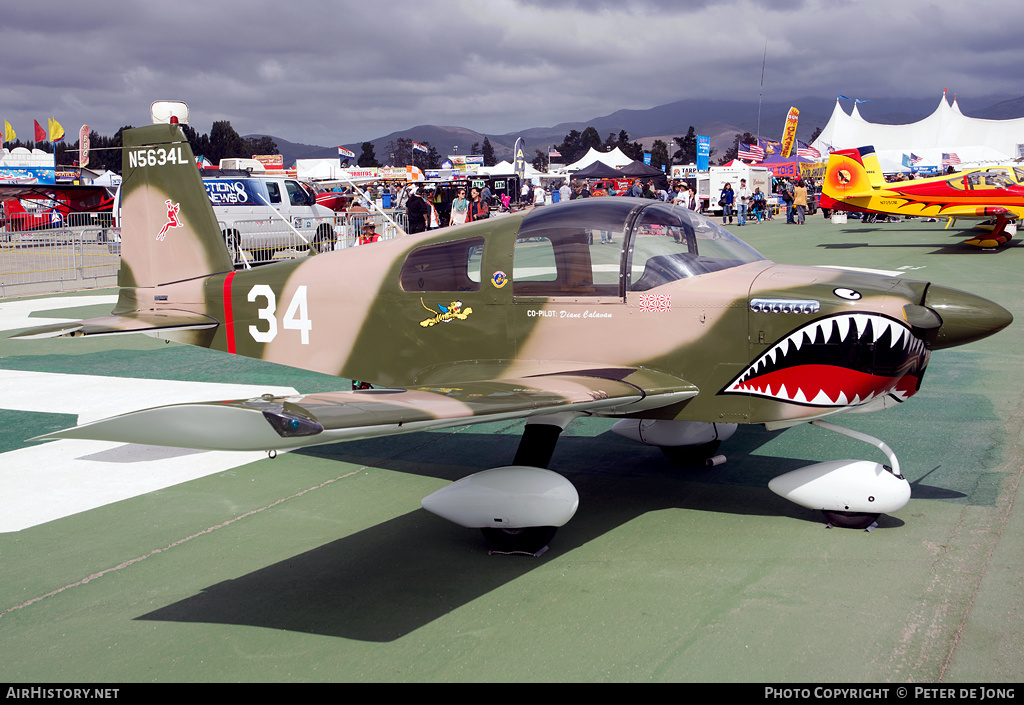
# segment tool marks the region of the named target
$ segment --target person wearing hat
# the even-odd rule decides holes
[[[363,223],[359,240],[360,245],[368,244],[377,241],[379,237],[376,231],[375,224],[372,219],[371,220],[367,220]]]

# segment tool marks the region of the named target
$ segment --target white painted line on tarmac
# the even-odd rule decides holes
[[[211,452],[83,440],[60,440],[43,442],[0,454],[0,532],[16,531],[230,469],[265,458],[265,452]],[[99,376],[0,370],[0,407],[19,411],[76,414],[79,424],[148,407],[177,403],[252,398],[264,393],[295,394],[296,390],[286,387],[117,378]]]
[[[59,440],[40,443],[0,454],[0,532],[16,531],[244,465],[266,457],[263,452],[211,452],[83,440]],[[211,383],[6,370],[0,370],[0,407],[16,411],[73,414],[79,424],[150,407],[177,403],[253,398],[265,393],[296,394],[292,387]],[[82,296],[0,301],[0,330],[10,330],[70,319],[29,317],[34,312],[103,304],[114,305],[117,295]]]
[[[0,301],[0,330],[10,330],[78,320],[59,317],[45,318],[29,317],[34,312],[103,304],[114,305],[118,299],[118,295],[89,295],[70,297],[56,297],[41,299],[14,299]]]
[[[863,272],[888,276],[900,276],[906,273],[900,270],[888,270],[868,268],[857,267],[838,265],[818,265],[822,267],[860,272]]]

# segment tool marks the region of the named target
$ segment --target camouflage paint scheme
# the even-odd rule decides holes
[[[996,332],[1013,320],[1005,309],[980,297],[920,281],[830,268],[774,265],[706,219],[671,205],[637,199],[586,199],[465,225],[241,271],[234,270],[187,143],[177,125],[153,125],[125,132],[121,296],[110,317],[31,330],[20,337],[142,332],[281,364],[374,383],[388,388],[166,407],[138,412],[43,437],[86,438],[212,449],[282,449],[355,438],[566,411],[611,416],[787,425],[851,410],[880,408],[916,393],[931,350],[969,342]],[[612,218],[624,213],[610,247],[573,241],[566,260],[555,250],[560,282],[516,282],[517,246],[539,245],[558,223],[584,222],[596,213]],[[741,254],[738,260],[703,258],[708,269],[641,290],[633,255],[640,245],[672,246],[663,235],[688,229],[702,232],[702,247],[721,245]],[[428,284],[453,253],[461,257],[460,279],[447,289]],[[593,275],[563,274],[593,261]],[[661,257],[650,257],[644,276]]]
[[[885,182],[873,147],[867,146],[858,149],[840,150],[830,154],[822,191],[821,207],[858,212],[874,212],[906,216],[958,218],[973,220],[996,220],[996,230],[989,236],[968,240],[967,244],[992,248],[1008,241],[1013,235],[1006,231],[1006,224],[1024,216],[1024,168],[1012,165],[1002,165],[966,170],[949,175],[891,183]]]

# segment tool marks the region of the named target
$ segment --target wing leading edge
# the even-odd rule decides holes
[[[647,370],[636,370],[620,379],[563,374],[464,383],[456,386],[342,391],[282,397],[267,395],[255,399],[169,405],[134,412],[37,437],[31,440],[83,439],[212,450],[285,450],[314,445],[561,412],[573,412],[612,415],[656,408],[685,401],[699,394],[691,383]]]

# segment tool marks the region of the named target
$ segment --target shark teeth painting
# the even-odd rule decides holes
[[[923,341],[916,337],[906,324],[894,318],[875,313],[848,313],[817,319],[798,328],[779,340],[720,391],[721,394],[737,394],[767,398],[800,405],[820,407],[839,407],[864,404],[881,395],[890,394],[901,402],[916,392],[928,361],[929,353]]]

